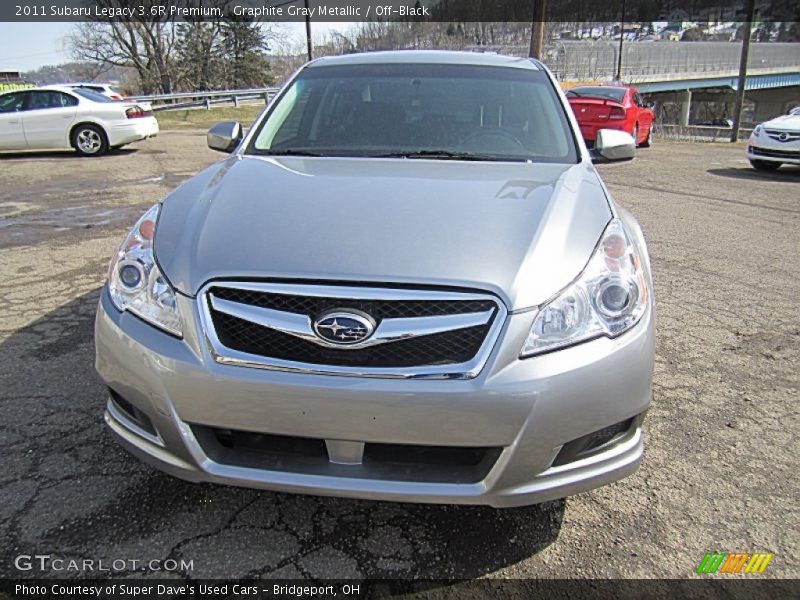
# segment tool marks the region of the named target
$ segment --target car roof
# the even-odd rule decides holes
[[[109,83],[87,82],[82,83],[75,83],[63,84],[64,86],[69,87],[111,87],[114,85]]]
[[[69,92],[73,92],[73,90],[70,86],[66,85],[49,85],[43,86],[28,89],[28,91],[54,91]]]
[[[384,51],[321,57],[311,62],[308,67],[317,67],[345,65],[372,64],[439,64],[510,67],[531,70],[543,70],[540,63],[532,59],[491,53],[456,51],[422,50],[401,50],[399,51]]]
[[[633,86],[628,86],[597,83],[599,84],[587,84],[577,85],[570,88],[571,89],[575,89],[584,88],[582,89],[591,88],[616,89],[626,90]]]

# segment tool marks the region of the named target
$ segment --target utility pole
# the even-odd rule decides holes
[[[305,12],[305,24],[306,28],[307,48],[307,53],[308,61],[311,61],[313,58],[313,53],[311,31],[311,26],[309,6],[308,0],[304,0]]]
[[[546,0],[534,0],[532,25],[530,46],[529,53],[529,57],[541,60],[542,55],[544,32],[545,11]]]
[[[750,41],[755,10],[755,0],[747,0],[746,9],[746,22],[744,36],[742,43],[737,88],[736,102],[734,116],[734,120],[730,142],[738,142],[742,116],[745,93],[747,69]]]
[[[625,12],[625,8],[626,4],[625,0],[622,0],[622,4],[620,26],[620,36],[619,45],[617,66],[616,75],[616,80],[620,82],[622,81],[622,57],[624,36]]]

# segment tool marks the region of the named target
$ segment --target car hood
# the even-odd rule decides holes
[[[445,161],[406,159],[258,157],[236,155],[207,169],[177,188],[164,202],[156,232],[155,255],[166,277],[183,294],[195,295],[207,281],[220,278],[273,278],[301,280],[454,286],[488,290],[500,296],[511,310],[539,305],[570,283],[581,272],[611,215],[609,204],[593,165],[570,165]]]
[[[766,128],[773,128],[785,131],[800,132],[800,116],[792,115],[783,115],[766,122],[762,123],[762,126]]]

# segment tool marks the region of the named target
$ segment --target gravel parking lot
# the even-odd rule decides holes
[[[649,239],[656,284],[658,341],[653,405],[646,424],[646,456],[640,472],[622,482],[562,501],[520,509],[411,505],[297,496],[183,482],[151,470],[120,450],[102,425],[104,391],[93,372],[93,314],[110,255],[138,214],[192,174],[221,156],[205,149],[204,131],[168,132],[147,143],[98,159],[82,159],[66,154],[0,156],[0,446],[4,458],[0,484],[0,576],[70,576],[66,573],[17,571],[13,559],[20,554],[50,554],[70,558],[194,561],[190,577],[414,577],[418,578],[533,577],[690,577],[706,551],[775,553],[764,577],[797,577],[800,572],[798,460],[800,351],[800,168],[785,168],[769,175],[756,172],[745,162],[742,145],[658,142],[631,162],[600,167],[612,194],[637,215]]]

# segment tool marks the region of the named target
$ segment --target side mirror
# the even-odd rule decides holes
[[[212,126],[207,133],[207,144],[210,149],[226,153],[230,153],[234,151],[241,141],[243,137],[242,125],[236,121],[222,121]]]
[[[635,140],[631,135],[623,131],[608,129],[601,129],[596,132],[595,146],[591,153],[593,162],[608,162],[634,159],[635,149]]]

